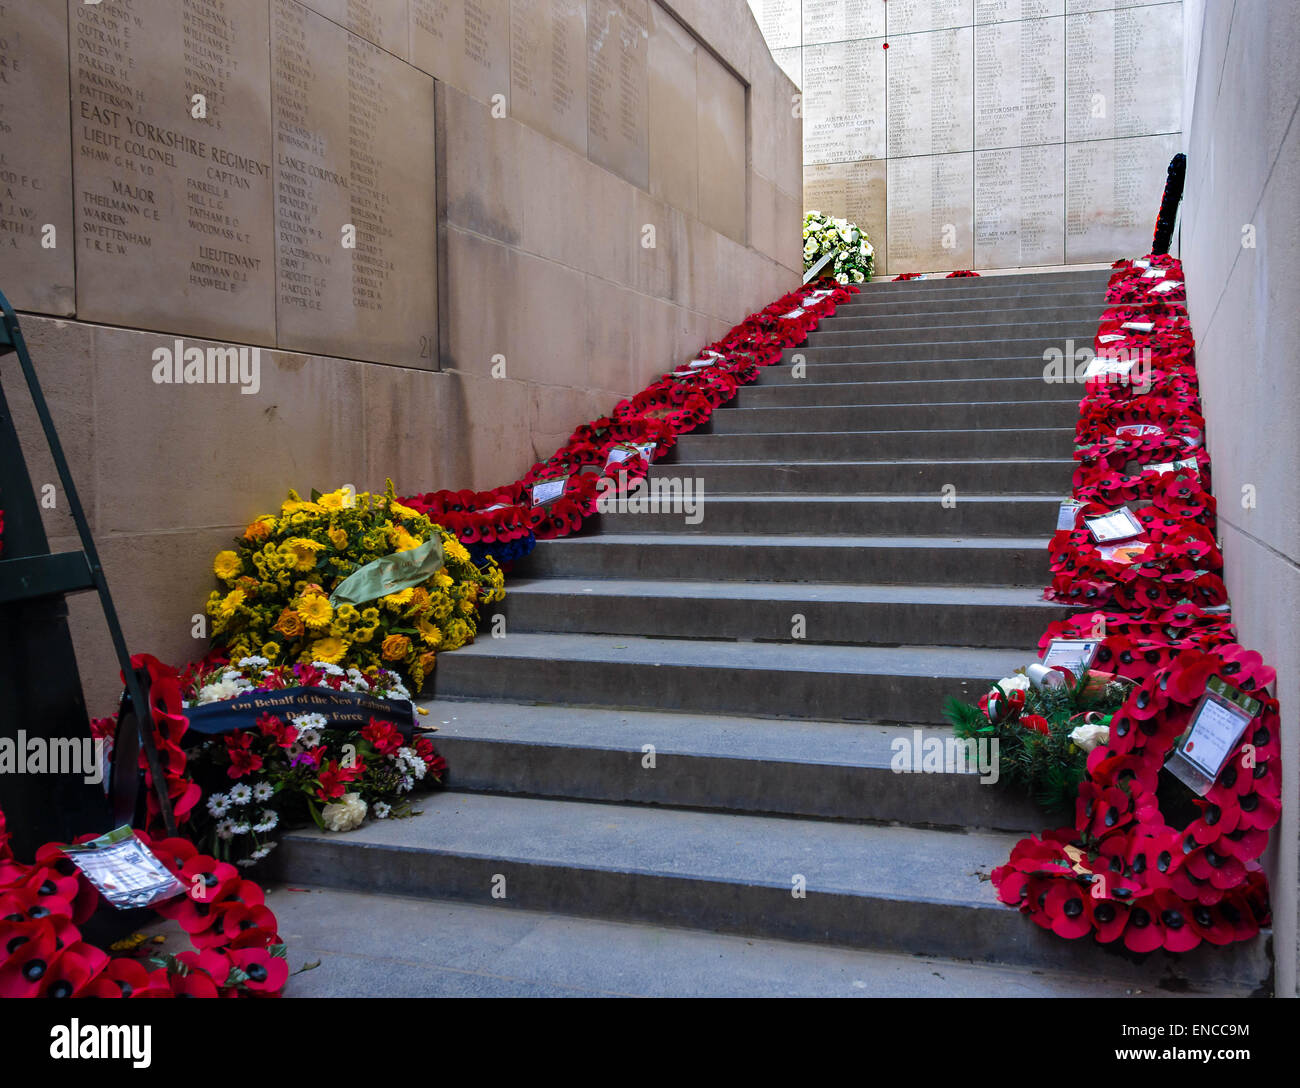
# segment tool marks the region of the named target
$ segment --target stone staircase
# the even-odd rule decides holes
[[[1040,601],[1047,574],[1045,544],[1070,483],[1079,387],[1043,382],[1044,350],[1091,343],[1101,313],[1106,270],[870,285],[784,360],[807,368],[771,367],[651,474],[704,481],[703,522],[691,526],[681,514],[605,514],[586,535],[542,544],[509,584],[505,635],[440,658],[429,718],[452,768],[452,791],[430,798],[417,820],[375,823],[344,837],[297,832],[283,841],[281,874],[301,884],[482,904],[1069,973],[1207,992],[1248,992],[1268,973],[1262,943],[1136,965],[1085,942],[1062,942],[996,902],[988,876],[1021,834],[1047,822],[1027,802],[965,774],[895,774],[890,767],[894,739],[947,734],[939,711],[946,695],[974,697],[1032,657],[1038,636],[1061,611]]]

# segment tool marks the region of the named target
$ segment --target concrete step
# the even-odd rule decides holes
[[[881,362],[811,362],[805,354],[801,377],[795,376],[794,362],[800,351],[789,351],[786,362],[761,369],[757,381],[741,390],[742,394],[769,387],[810,384],[823,385],[845,383],[905,381],[956,380],[1013,378],[1041,380],[1046,367],[1041,354],[995,359],[972,359]]]
[[[882,337],[868,337],[859,332],[814,334],[805,347],[792,350],[804,356],[807,362],[843,361],[860,362],[889,362],[921,360],[987,359],[1014,356],[1031,356],[1036,353],[1042,358],[1045,351],[1052,348],[1066,349],[1067,337],[1052,339],[1012,336],[982,339],[888,341]],[[1089,334],[1087,339],[1075,339],[1075,347],[1091,346],[1093,337]]]
[[[1018,321],[997,324],[981,321],[909,327],[876,328],[870,319],[861,322],[857,319],[847,328],[825,321],[807,337],[808,347],[855,345],[879,346],[908,344],[993,343],[1039,341],[1045,344],[1064,344],[1068,339],[1078,345],[1092,345],[1098,326],[1097,317],[1067,321],[1034,322]]]
[[[1050,968],[1099,970],[1100,949],[1090,942],[1064,942],[997,903],[987,873],[1007,856],[1016,836],[997,832],[967,833],[516,797],[447,793],[422,802],[423,814],[410,820],[372,822],[346,835],[303,830],[284,835],[278,852],[280,877],[289,884],[458,901],[489,907],[555,912],[620,921],[686,926],[765,939],[798,940],[891,952]],[[1111,979],[1134,977],[1155,982],[1173,961],[1180,973],[1233,985],[1254,985],[1267,974],[1261,942],[1188,954],[1174,961],[1153,958],[1138,969],[1117,957],[1103,968]]]
[[[845,537],[813,539],[795,535],[755,535],[740,536],[647,534],[573,536],[562,540],[540,541],[531,555],[516,566],[511,578],[532,577],[689,580],[720,580],[904,585],[1017,586],[1041,588],[1048,579],[1047,533],[1027,538],[937,538]]]
[[[865,461],[879,458],[957,460],[981,458],[996,459],[1024,458],[1058,460],[1073,456],[1074,426],[1053,428],[1032,426],[1023,429],[850,431],[844,432],[723,434],[694,434],[683,436],[661,465],[694,462],[750,461],[819,462]]]
[[[1068,401],[1077,409],[1082,391],[1078,385],[1047,381],[1039,374],[1035,376],[1013,377],[932,378],[927,380],[844,382],[818,384],[811,380],[783,385],[749,387],[741,389],[729,406],[733,408],[897,404],[968,403],[985,400],[1012,401]]]
[[[291,976],[284,995],[289,998],[695,997],[700,998],[964,997],[969,998],[1135,997],[1244,996],[1247,990],[1113,980],[1101,976],[888,953],[788,941],[763,940],[696,929],[601,920],[493,905],[353,892],[301,885],[268,887],[268,901],[287,940]],[[394,934],[428,934],[430,938],[403,941],[400,958],[394,958]],[[165,923],[148,929],[173,933],[183,942],[179,925]],[[365,917],[365,926],[340,926],[338,919]]]
[[[989,536],[1051,534],[1055,526],[1061,498],[1050,495],[993,496],[956,494],[948,503],[942,493],[905,495],[711,495],[706,490],[702,501],[690,509],[638,512],[631,506],[626,511],[601,514],[594,518],[596,531],[609,534],[628,533],[774,534],[798,530],[810,535]]]
[[[991,293],[982,292],[966,295],[948,294],[937,296],[877,295],[874,290],[861,293],[837,307],[835,318],[878,317],[889,319],[912,315],[927,315],[939,313],[966,314],[977,320],[986,312],[1060,308],[1080,309],[1094,307],[1099,315],[1104,307],[1105,288],[1080,287],[1039,289],[1013,286]]]
[[[856,298],[912,298],[936,296],[960,295],[1002,289],[1045,291],[1043,292],[1095,289],[1101,294],[1113,273],[1111,269],[1087,269],[1050,273],[1015,273],[992,276],[951,278],[943,277],[898,281],[892,278],[873,281],[863,286]]]
[[[545,632],[612,634],[691,639],[791,642],[796,617],[802,617],[802,639],[811,644],[896,646],[923,644],[941,630],[946,644],[969,647],[1034,646],[1048,623],[1069,617],[1068,611],[1043,601],[1040,591],[1030,588],[865,585],[716,581],[603,580],[545,578],[512,581],[507,600],[492,611],[505,616],[507,634]]]
[[[662,463],[651,468],[651,479],[672,478],[704,481],[706,497],[725,494],[817,494],[834,495],[938,492],[950,484],[961,494],[999,495],[1009,493],[1067,495],[1075,463],[1065,459],[1009,460],[940,461],[794,462],[779,461],[710,463],[705,461]]]
[[[781,407],[719,410],[713,414],[703,433],[720,434],[774,434],[908,430],[963,430],[1027,428],[1075,428],[1079,415],[1078,399],[1071,400],[1006,402],[984,401],[975,403]]]
[[[1006,676],[1025,663],[1027,650],[929,646],[867,647],[652,638],[617,635],[519,633],[500,639],[480,639],[475,645],[440,657],[435,684],[436,698],[559,704],[902,724],[944,724],[940,709],[949,695],[975,700],[987,690],[990,679]]]
[[[890,769],[897,751],[952,738],[951,729],[856,725],[821,721],[797,722],[679,713],[446,701],[421,704],[431,712],[424,722],[438,725],[437,748],[450,761],[453,788],[466,791],[845,820],[1021,831],[1041,826],[1043,814],[1018,792],[985,782],[954,755],[953,773],[903,774]],[[647,759],[647,745],[653,750],[653,766]]]
[[[952,310],[931,307],[913,312],[894,314],[888,308],[876,306],[872,312],[856,313],[843,306],[839,307],[834,315],[823,319],[817,329],[822,332],[860,330],[874,332],[890,330],[960,326],[980,327],[990,325],[1061,324],[1078,325],[1091,323],[1094,333],[1105,306],[1099,298],[1086,304],[1008,305],[1003,306],[989,305]]]

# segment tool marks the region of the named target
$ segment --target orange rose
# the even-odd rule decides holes
[[[411,650],[411,642],[407,636],[394,634],[387,637],[383,641],[381,650],[383,659],[392,662],[399,662],[405,659]]]
[[[289,639],[295,639],[304,635],[305,627],[301,618],[293,609],[284,609],[273,629]]]

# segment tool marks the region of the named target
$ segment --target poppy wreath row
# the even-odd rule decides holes
[[[1193,342],[1181,303],[1185,289],[1150,294],[1158,281],[1125,260],[1116,265],[1098,338],[1098,350],[1151,351],[1154,365],[1149,390],[1091,381],[1085,390],[1077,432],[1074,492],[1081,518],[1128,504],[1144,527],[1130,562],[1107,561],[1085,527],[1058,532],[1051,542],[1052,583],[1044,596],[1082,609],[1049,627],[1039,645],[1043,652],[1055,638],[1101,638],[1094,667],[1132,681],[1130,694],[1112,720],[1108,739],[1089,754],[1086,775],[1077,795],[1074,825],[1022,840],[992,876],[1000,899],[1063,938],[1093,937],[1140,954],[1162,948],[1175,952],[1251,939],[1269,919],[1267,885],[1258,861],[1280,812],[1279,704],[1271,693],[1276,672],[1237,643],[1220,574],[1222,567],[1194,365]],[[1193,711],[1214,675],[1261,701],[1262,707],[1208,794],[1200,799],[1183,790],[1187,816],[1162,813],[1161,768],[1190,723]],[[1181,264],[1158,255],[1146,261],[1181,282]],[[1152,332],[1122,329],[1128,321],[1154,322]],[[1179,461],[1195,463],[1168,472],[1156,468]],[[1123,331],[1124,341],[1101,336]]]
[[[679,438],[708,422],[714,410],[730,401],[740,387],[756,380],[761,367],[778,363],[784,350],[802,344],[811,330],[858,289],[823,282],[803,286],[749,317],[700,354],[715,361],[698,369],[680,368],[661,377],[639,393],[619,403],[609,415],[582,425],[552,457],[537,463],[516,482],[486,492],[442,491],[401,499],[402,503],[418,510],[454,533],[476,555],[491,555],[504,565],[527,555],[536,539],[551,539],[573,534],[596,512],[599,495],[618,493],[646,476],[651,462],[668,454]],[[541,482],[566,479],[563,495],[541,507],[532,504],[532,489]],[[633,455],[613,466],[609,461],[614,449],[627,446],[654,447],[648,456]],[[808,297],[821,289],[831,293],[813,301]]]
[[[177,922],[189,937],[194,949],[149,960],[106,952],[84,938],[81,929],[101,907],[99,892],[55,843],[40,847],[31,865],[15,860],[10,849],[4,815],[0,810],[0,997],[68,997],[131,998],[279,996],[289,975],[275,916],[266,906],[264,892],[255,882],[242,878],[235,867],[199,853],[186,839],[152,840],[145,832],[135,832],[163,865],[186,887],[186,895],[154,905],[157,914]]]

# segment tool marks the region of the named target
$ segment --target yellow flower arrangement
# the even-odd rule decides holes
[[[317,661],[362,669],[384,666],[401,673],[413,692],[421,690],[436,664],[436,653],[453,651],[475,640],[481,610],[504,599],[504,575],[494,561],[479,569],[461,543],[425,516],[395,501],[391,482],[384,494],[354,493],[349,487],[304,499],[292,490],[276,515],[261,515],[212,563],[219,587],[207,600],[214,641],[234,660],[258,653],[274,665]],[[387,555],[420,547],[437,534],[443,548],[445,566],[424,583],[360,605],[329,603],[332,591],[357,570]]]

